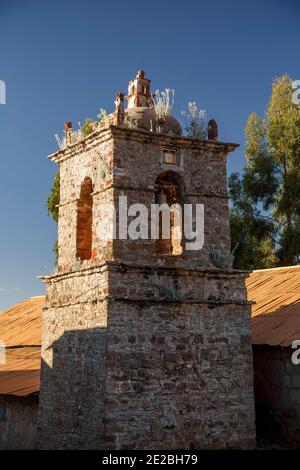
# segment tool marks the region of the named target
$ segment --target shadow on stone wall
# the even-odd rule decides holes
[[[42,360],[39,420],[39,435],[37,447],[46,449],[57,448],[67,449],[86,448],[100,448],[103,431],[103,421],[104,399],[105,376],[106,332],[106,328],[92,328],[94,329],[66,331],[60,339],[53,343],[53,367],[51,368]]]

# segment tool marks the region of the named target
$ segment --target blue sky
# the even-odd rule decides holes
[[[7,105],[0,105],[0,149],[1,163],[0,206],[1,212],[0,243],[0,310],[29,296],[43,294],[43,285],[36,276],[52,272],[54,264],[52,249],[56,236],[56,226],[48,216],[45,205],[56,167],[45,158],[58,147],[52,135],[62,131],[64,120],[83,121],[87,116],[96,117],[100,107],[113,111],[115,91],[126,90],[128,82],[140,68],[144,69],[148,78],[152,79],[153,89],[170,87],[176,90],[174,114],[180,116],[180,111],[191,99],[207,110],[209,117],[214,117],[219,123],[220,139],[243,143],[243,129],[248,116],[253,110],[261,114],[269,97],[272,79],[287,72],[293,79],[300,79],[299,47],[300,41],[300,8],[298,0],[272,0],[156,1],[69,1],[0,0],[0,79],[7,83]],[[229,157],[228,172],[241,170],[244,163],[243,146]]]

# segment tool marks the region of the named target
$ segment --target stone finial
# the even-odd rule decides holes
[[[72,121],[66,121],[64,125],[64,128],[66,139],[67,144],[71,144],[72,142]]]
[[[137,74],[136,79],[140,79],[144,80],[145,78],[145,72],[143,70],[139,70]]]
[[[208,123],[208,129],[207,127],[208,133],[208,140],[212,140],[217,141],[218,139],[218,126],[215,120],[213,119],[211,119]]]
[[[143,70],[139,70],[134,80],[130,81],[128,89],[128,95],[126,98],[128,101],[128,108],[139,107],[153,107],[153,100],[150,91],[150,85],[151,81],[145,78],[145,73]]]
[[[116,95],[115,106],[116,104],[114,120],[114,124],[118,126],[122,126],[124,123],[125,116],[124,107],[124,100],[125,94],[121,92],[117,92]]]

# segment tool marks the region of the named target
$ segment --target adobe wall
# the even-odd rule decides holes
[[[5,415],[3,420],[0,420],[0,450],[25,450],[34,449],[36,444],[37,415],[38,413],[38,397],[20,397],[9,395],[4,396],[0,396],[1,406],[4,406],[4,411]]]

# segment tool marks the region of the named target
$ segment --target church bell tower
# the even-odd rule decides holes
[[[46,286],[46,303],[43,316],[42,366],[39,420],[39,447],[70,449],[158,449],[251,448],[255,441],[251,338],[250,333],[250,306],[246,299],[245,279],[248,273],[235,270],[223,260],[230,258],[230,241],[226,165],[227,155],[236,149],[236,144],[218,141],[215,122],[214,138],[206,140],[183,136],[180,124],[169,114],[159,126],[149,81],[141,70],[129,84],[128,107],[124,110],[124,93],[117,94],[116,113],[110,116],[111,121],[100,125],[87,137],[69,144],[48,158],[60,166],[60,197],[58,231],[58,264],[55,272],[43,278]],[[161,229],[162,213],[158,218],[158,237],[151,238],[151,207],[156,205],[167,207],[201,207],[203,214],[202,241],[200,249],[192,249],[191,240],[183,230],[179,236],[174,224],[175,212],[170,211],[170,236],[163,238]],[[137,204],[148,209],[147,227],[139,229],[149,237],[131,237],[128,228],[136,215]],[[107,210],[115,208],[113,220]]]

